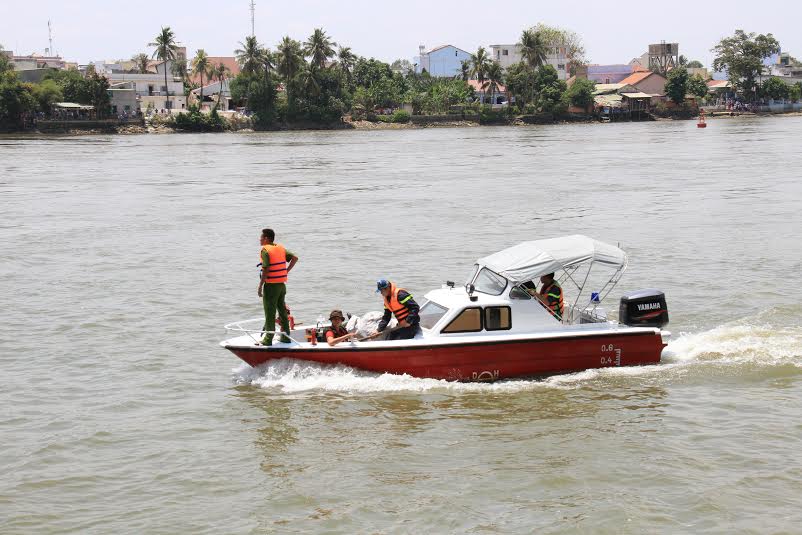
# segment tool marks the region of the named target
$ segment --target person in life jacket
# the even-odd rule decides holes
[[[384,314],[378,326],[378,332],[383,332],[387,327],[393,314],[398,322],[397,328],[387,336],[387,340],[412,339],[420,331],[419,306],[408,292],[385,279],[380,279],[377,283],[377,293],[381,293],[384,304]]]
[[[265,322],[264,331],[275,330],[276,314],[278,312],[281,328],[281,332],[289,334],[290,330],[288,311],[285,301],[287,275],[297,262],[298,257],[284,248],[281,244],[274,243],[275,235],[273,229],[266,228],[262,230],[260,240],[261,246],[260,257],[262,266],[257,294],[262,298],[265,315]],[[268,346],[272,345],[273,335],[266,332],[261,344]],[[289,338],[283,336],[281,342],[290,342]]]
[[[549,273],[540,278],[542,285],[540,291],[536,296],[540,301],[558,321],[562,321],[563,311],[563,292],[560,286],[554,279],[554,273]]]
[[[331,322],[331,327],[326,331],[325,336],[327,342],[329,346],[334,346],[342,341],[348,340],[356,336],[356,333],[349,333],[343,325],[345,318],[343,314],[340,310],[333,310],[330,314],[329,318]]]

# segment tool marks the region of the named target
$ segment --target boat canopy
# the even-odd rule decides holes
[[[503,276],[515,284],[532,280],[549,273],[590,262],[598,263],[612,268],[621,269],[626,266],[627,258],[626,253],[619,248],[583,235],[573,235],[564,237],[524,242],[480,259],[476,263]]]

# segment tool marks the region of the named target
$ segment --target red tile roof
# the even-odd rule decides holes
[[[229,76],[233,77],[240,73],[240,69],[239,65],[234,57],[215,57],[209,56],[208,59],[209,65],[215,67],[221,62],[231,71]],[[192,83],[199,84],[200,82],[200,76],[198,75],[190,74],[190,79]],[[204,84],[208,82],[207,76],[204,75]],[[190,65],[190,73],[191,71],[191,63]]]
[[[620,81],[619,83],[627,85],[634,85],[641,82],[647,78],[655,73],[648,71],[638,71],[640,72],[635,72],[629,76]]]
[[[489,85],[489,81],[485,80],[484,84],[480,86],[479,80],[468,80],[468,84],[476,91],[486,91]],[[506,88],[503,84],[498,84],[498,93],[502,93],[506,92]]]

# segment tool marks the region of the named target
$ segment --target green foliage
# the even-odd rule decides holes
[[[764,81],[761,87],[761,92],[766,96],[774,100],[783,100],[789,97],[790,93],[790,88],[785,82],[778,78],[773,77]]]
[[[410,120],[410,115],[408,112],[401,110],[396,110],[393,114],[389,115],[379,115],[375,116],[375,119],[380,122],[389,123],[408,123]]]
[[[558,114],[564,113],[566,109],[566,105],[563,96],[567,89],[566,83],[559,79],[558,73],[554,67],[550,65],[543,65],[537,69],[534,82],[534,88],[536,95],[536,104],[538,109],[543,112]]]
[[[565,94],[568,101],[571,105],[583,108],[587,108],[594,103],[595,82],[587,79],[576,79],[571,87],[567,90]]]
[[[703,64],[699,61],[697,60],[693,60],[688,62],[685,66],[685,67],[689,69],[694,68],[703,68]]]
[[[0,52],[0,75],[4,74],[4,73],[9,71],[13,71],[13,67],[8,57],[4,54]]]
[[[684,67],[678,67],[671,70],[668,74],[665,89],[666,95],[676,104],[680,104],[684,102],[689,88],[689,75],[687,69]]]
[[[535,75],[535,71],[523,62],[519,62],[508,67],[506,71],[506,88],[511,94],[520,110],[524,111],[527,104],[531,103],[532,97],[534,95]]]
[[[306,121],[321,124],[331,124],[341,121],[343,113],[351,107],[351,94],[341,86],[341,77],[335,69],[317,69],[313,65],[300,72],[291,82],[290,87],[296,97],[288,102],[286,119],[290,121]]]
[[[47,79],[34,86],[34,93],[37,103],[38,109],[48,115],[50,115],[53,103],[65,101],[61,87],[53,80]]]
[[[61,91],[63,101],[90,105],[94,105],[100,117],[107,115],[110,111],[110,98],[108,92],[109,84],[107,79],[90,69],[85,77],[78,71],[74,69],[69,70],[55,70],[45,75],[45,80],[52,80],[58,85]]]
[[[789,88],[789,98],[795,103],[802,99],[802,82],[798,82],[794,84]]]
[[[780,51],[780,45],[771,33],[765,35],[752,33],[748,34],[742,30],[736,30],[734,36],[722,39],[712,50],[715,54],[713,68],[717,71],[727,70],[731,81],[736,89],[740,90],[745,97],[752,98],[755,94],[757,85],[756,80],[763,70],[763,59]]]
[[[197,106],[189,106],[188,111],[170,116],[167,123],[170,126],[178,130],[197,132],[217,132],[225,130],[227,126],[227,122],[224,118],[220,117],[216,109],[209,114],[202,113]]]
[[[277,104],[277,97],[276,82],[271,74],[264,72],[258,72],[250,74],[242,72],[230,81],[230,89],[233,100],[241,105],[245,105],[255,113],[254,123],[258,128],[268,128],[276,122],[279,116],[279,112]]]
[[[709,89],[703,77],[699,75],[694,75],[689,78],[688,83],[687,89],[689,93],[701,99],[707,97],[709,93]]]
[[[36,112],[37,102],[33,85],[20,82],[14,71],[6,71],[0,75],[0,128],[19,128],[23,126],[26,115]]]

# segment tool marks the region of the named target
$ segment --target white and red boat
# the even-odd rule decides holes
[[[480,259],[465,287],[449,283],[426,294],[420,310],[421,331],[415,338],[407,340],[374,340],[342,342],[334,347],[306,340],[309,330],[322,330],[326,326],[298,326],[290,332],[291,342],[264,346],[259,343],[264,333],[259,329],[249,329],[247,324],[257,324],[265,320],[248,320],[227,325],[226,329],[240,334],[220,343],[252,367],[274,360],[289,358],[327,364],[341,364],[363,370],[458,381],[480,381],[571,372],[594,368],[657,364],[670,333],[661,329],[668,323],[668,311],[663,293],[656,290],[643,290],[622,296],[619,303],[619,321],[608,321],[602,302],[619,281],[627,266],[627,254],[620,248],[580,235],[525,242]],[[553,273],[563,289],[566,304],[562,320],[556,319],[539,300],[530,295],[531,283],[547,273]],[[584,291],[598,280],[598,271],[605,272],[594,291]]]

